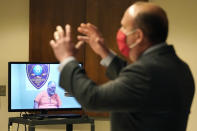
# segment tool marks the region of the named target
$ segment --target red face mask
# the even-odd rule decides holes
[[[120,29],[117,33],[117,36],[116,36],[118,47],[120,51],[122,54],[123,55],[126,57],[130,56],[129,55],[129,52],[130,50],[128,46],[127,47],[126,38],[127,38],[126,34],[124,34]]]

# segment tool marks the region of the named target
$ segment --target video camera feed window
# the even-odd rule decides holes
[[[65,96],[65,91],[59,85],[59,78],[60,74],[58,70],[58,68],[59,64],[11,64],[11,70],[10,74],[11,80],[11,110],[19,109],[23,110],[24,109],[54,109],[75,108],[81,108],[81,105],[76,101],[75,97]]]

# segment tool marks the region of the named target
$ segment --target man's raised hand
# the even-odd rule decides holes
[[[64,60],[65,59],[70,56],[74,56],[75,52],[76,54],[77,49],[79,49],[84,42],[83,41],[79,41],[76,45],[72,42],[71,33],[71,26],[67,24],[65,27],[65,32],[61,26],[57,26],[56,29],[56,31],[54,33],[54,40],[52,40],[51,39],[50,44],[56,57],[60,62]]]

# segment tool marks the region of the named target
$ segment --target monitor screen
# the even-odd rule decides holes
[[[60,73],[58,70],[59,63],[41,63],[20,62],[9,62],[8,65],[8,90],[8,99],[9,97],[8,111],[12,112],[13,111],[26,111],[47,110],[66,110],[81,109],[81,105],[77,102],[75,98],[71,96],[63,89],[59,86],[59,81]]]

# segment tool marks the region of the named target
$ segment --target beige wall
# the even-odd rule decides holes
[[[184,60],[188,63],[191,68],[193,75],[194,75],[195,85],[197,85],[197,24],[197,14],[196,16],[197,11],[196,4],[197,6],[197,1],[195,0],[150,0],[150,1],[160,5],[167,11],[170,23],[170,30],[169,34],[168,43],[172,44],[174,45],[178,55]],[[196,131],[197,129],[197,123],[196,125],[197,117],[197,92],[195,95],[189,120],[187,131]]]
[[[8,79],[8,71],[7,73],[8,67],[8,61],[28,61],[29,45],[29,0],[0,0],[0,55],[0,60],[1,64],[0,71],[0,85],[6,85],[7,87]],[[7,109],[8,105],[8,100],[7,96],[0,96],[0,131],[7,131],[8,129],[8,116],[19,116],[19,113],[8,113]],[[95,122],[95,127],[96,131],[109,131],[110,129],[109,119],[104,119],[103,118],[99,119],[97,118]],[[65,125],[53,125],[51,126],[38,126],[38,128],[36,128],[36,131],[65,131]],[[88,124],[76,124],[78,125],[74,125],[74,131],[86,131],[90,130],[90,125]],[[19,131],[25,131],[24,126],[20,125],[20,127]],[[16,130],[17,123],[12,126],[11,130]]]
[[[0,0],[0,54],[1,52],[0,59],[1,63],[0,74],[0,85],[7,85],[7,61],[28,61],[29,25],[29,0],[20,0],[16,1],[10,0]],[[195,12],[197,12],[197,8],[195,6],[197,5],[197,1],[193,0],[149,0],[162,6],[167,12],[169,17],[170,23],[170,30],[168,42],[169,43],[174,45],[179,56],[187,62],[190,66],[192,70],[196,82],[197,76],[197,59],[195,58],[197,55],[197,39],[195,35],[197,34],[197,28],[196,24],[197,22],[197,18]],[[8,101],[7,96],[0,96],[0,131],[7,131],[7,126],[8,116],[19,115],[16,113],[8,113],[7,110]],[[197,101],[195,97],[189,122],[187,131],[193,131],[197,130],[197,125],[195,121],[197,121]],[[104,119],[96,119],[96,131],[109,131],[109,121]],[[52,130],[61,131],[65,130],[63,124],[58,126],[39,126],[37,131],[48,131]],[[74,126],[75,131],[86,131],[90,129],[89,124],[79,125]],[[20,131],[24,130],[21,125]],[[16,130],[16,124],[13,128]]]
[[[8,71],[7,73],[8,67],[8,61],[27,61],[28,59],[29,37],[29,5],[29,1],[27,0],[20,0],[16,1],[10,0],[0,0],[0,60],[1,64],[0,69],[0,85],[6,85],[7,88],[8,76]],[[8,113],[7,109],[8,105],[8,100],[7,95],[5,96],[0,96],[0,129],[1,131],[5,131],[9,130],[7,128],[8,116],[13,116],[17,113]]]

